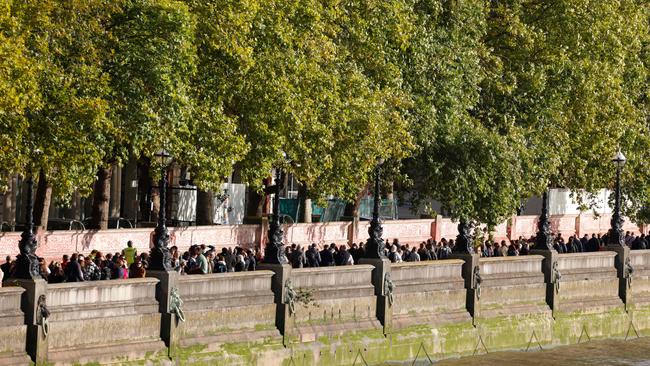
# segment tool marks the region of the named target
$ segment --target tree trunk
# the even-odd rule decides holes
[[[41,169],[39,173],[38,184],[35,197],[34,206],[34,214],[35,226],[37,231],[47,230],[47,225],[49,218],[49,211],[51,202],[52,188],[51,182],[48,181],[44,171]]]
[[[266,204],[266,198],[264,194],[260,195],[255,189],[249,186],[247,189],[246,210],[245,215],[251,217],[255,217],[262,218],[263,214],[268,213],[265,208]]]
[[[358,221],[360,214],[359,210],[361,201],[366,195],[369,187],[369,183],[358,193],[354,202],[347,202],[344,212],[344,216],[351,218]]]
[[[308,196],[308,190],[305,184],[301,184],[298,191],[298,197],[300,204],[299,215],[299,222],[310,223],[312,222],[312,200]]]
[[[92,210],[90,228],[104,230],[108,228],[110,194],[110,187],[112,175],[112,168],[110,165],[106,167],[101,167],[98,171],[94,189]]]
[[[138,179],[138,185],[139,213],[138,220],[147,222],[152,220],[152,180],[150,176],[150,161],[146,158],[141,158],[138,162],[138,171],[137,175]]]
[[[358,235],[364,235],[359,233],[359,229],[360,213],[359,209],[361,201],[367,193],[370,183],[368,183],[357,195],[354,202],[348,202],[345,207],[344,216],[352,222],[348,236],[349,245],[351,245],[358,240]]]
[[[197,210],[196,219],[197,225],[213,225],[214,215],[213,193],[209,191],[198,190],[197,195]]]

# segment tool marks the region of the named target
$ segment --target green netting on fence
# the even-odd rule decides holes
[[[380,217],[385,220],[398,219],[397,210],[397,204],[396,200],[382,199],[380,207]],[[365,198],[361,200],[359,209],[360,217],[364,219],[371,219],[373,210],[374,202],[374,198]]]
[[[329,199],[325,208],[312,203],[312,215],[316,217],[318,222],[326,222],[339,221],[345,210],[346,202],[338,199]],[[280,198],[280,214],[290,216],[294,222],[298,222],[298,218],[300,215],[300,203],[298,199]],[[380,208],[380,214],[381,218],[387,220],[398,219],[397,212],[397,205],[395,200],[382,200]],[[361,219],[371,219],[373,208],[373,198],[366,198],[361,200],[359,210]]]
[[[327,201],[326,207],[322,207],[312,203],[312,215],[316,217],[319,222],[324,222],[339,221],[345,210],[346,202],[342,200],[332,199]],[[283,215],[290,216],[295,223],[300,215],[300,203],[298,199],[280,198],[280,214]]]

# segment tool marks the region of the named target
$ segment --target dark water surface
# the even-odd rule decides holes
[[[448,360],[434,361],[434,365],[439,366],[507,366],[511,365],[522,366],[580,366],[587,365],[610,366],[650,366],[650,337],[626,340],[608,340],[588,342],[576,345],[558,347],[540,351],[518,352],[500,352]],[[420,357],[416,365],[430,365],[429,361],[425,357]]]

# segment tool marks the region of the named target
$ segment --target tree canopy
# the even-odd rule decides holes
[[[649,173],[650,139],[648,61],[650,8],[644,1],[538,0],[463,1],[437,0],[286,1],[278,0],[70,0],[66,1],[0,0],[0,177],[42,171],[61,197],[77,190],[88,194],[100,170],[134,157],[152,157],[159,148],[169,151],[179,163],[187,166],[201,189],[217,190],[224,178],[237,166],[244,182],[257,189],[274,166],[284,168],[306,186],[312,199],[333,195],[352,201],[366,185],[379,159],[399,168],[415,203],[437,199],[454,218],[495,225],[516,211],[522,200],[553,186],[588,192],[613,185],[614,169],[610,161],[619,146],[628,158],[624,181],[627,214],[631,216],[650,203]]]

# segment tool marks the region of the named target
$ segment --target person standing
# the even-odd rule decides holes
[[[1,265],[0,264],[0,269],[3,274],[4,274],[4,278],[9,278],[10,274],[11,267],[12,265],[11,260],[11,256],[6,256],[6,262]]]
[[[122,252],[125,258],[127,266],[129,266],[134,263],[135,259],[137,255],[137,249],[133,247],[133,243],[130,239],[127,243],[127,247],[123,249],[123,251]]]
[[[70,260],[65,267],[66,282],[83,282],[84,280],[82,270],[80,265],[78,261],[78,256],[75,252],[70,258]]]

